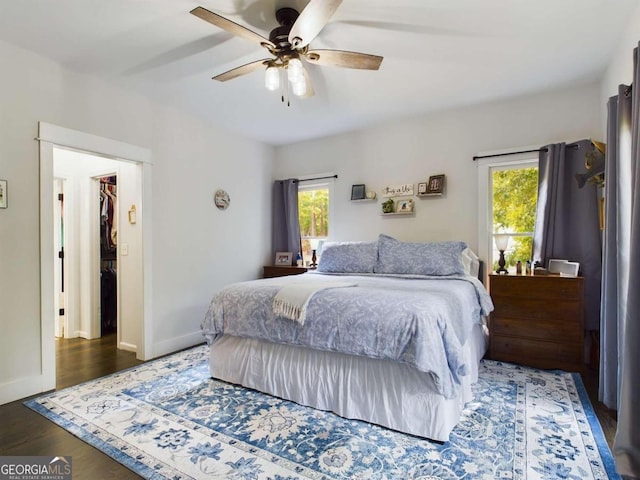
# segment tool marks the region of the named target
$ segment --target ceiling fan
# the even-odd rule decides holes
[[[237,67],[213,77],[214,80],[223,82],[265,68],[265,87],[270,90],[278,90],[282,85],[283,91],[281,96],[283,103],[290,84],[293,95],[303,98],[313,96],[314,92],[308,74],[303,65],[301,58],[310,64],[326,65],[369,70],[378,70],[384,57],[349,51],[323,49],[311,50],[308,45],[321,31],[343,0],[311,0],[301,12],[289,7],[279,8],[276,12],[276,19],[279,25],[270,32],[268,39],[249,29],[202,7],[195,8],[190,13],[230,33],[246,39],[268,50],[272,57],[259,60]]]

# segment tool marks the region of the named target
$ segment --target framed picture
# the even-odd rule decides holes
[[[409,213],[413,212],[413,208],[414,206],[413,201],[412,199],[409,199],[405,200],[398,200],[397,202],[396,213]]]
[[[418,183],[418,195],[423,195],[427,193],[427,182],[421,182],[423,183]]]
[[[8,204],[8,198],[7,181],[5,180],[0,180],[0,208],[7,208]]]
[[[437,175],[431,176],[430,175],[427,187],[427,194],[439,194],[443,193],[443,191],[445,176],[444,174]]]
[[[275,259],[275,265],[278,266],[292,266],[292,252],[276,252]]]
[[[365,184],[354,184],[356,185],[352,185],[351,198],[351,200],[361,200],[366,198]]]

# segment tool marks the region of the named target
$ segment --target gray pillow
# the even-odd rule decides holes
[[[464,266],[462,262],[462,252],[467,246],[465,242],[452,241],[428,243],[412,243],[399,241],[389,236],[381,234],[378,241],[378,259],[375,269],[375,273],[394,274],[406,274],[440,276],[459,274],[464,274]]]
[[[322,248],[322,252],[317,271],[327,273],[373,273],[377,259],[378,247],[378,242],[325,242]]]

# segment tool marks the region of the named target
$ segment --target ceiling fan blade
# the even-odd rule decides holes
[[[291,44],[294,48],[302,48],[310,43],[318,34],[323,28],[340,5],[343,0],[310,0],[306,7],[302,11],[291,28],[288,39]]]
[[[263,68],[265,68],[265,63],[270,61],[273,59],[264,59],[256,61],[235,68],[211,78],[221,82],[231,80],[240,76],[251,73],[256,70]]]
[[[309,62],[314,64],[336,66],[348,68],[372,70],[378,70],[384,57],[374,55],[355,52],[321,49],[308,51],[304,57]]]
[[[275,46],[270,40],[255,32],[226,18],[212,12],[202,7],[197,7],[190,12],[190,13],[232,34],[242,37],[261,46],[264,46],[270,48],[275,48]]]

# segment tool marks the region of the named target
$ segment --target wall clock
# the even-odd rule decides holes
[[[230,198],[228,194],[225,190],[220,189],[215,192],[214,199],[215,204],[218,209],[223,210],[228,209],[230,202]]]

